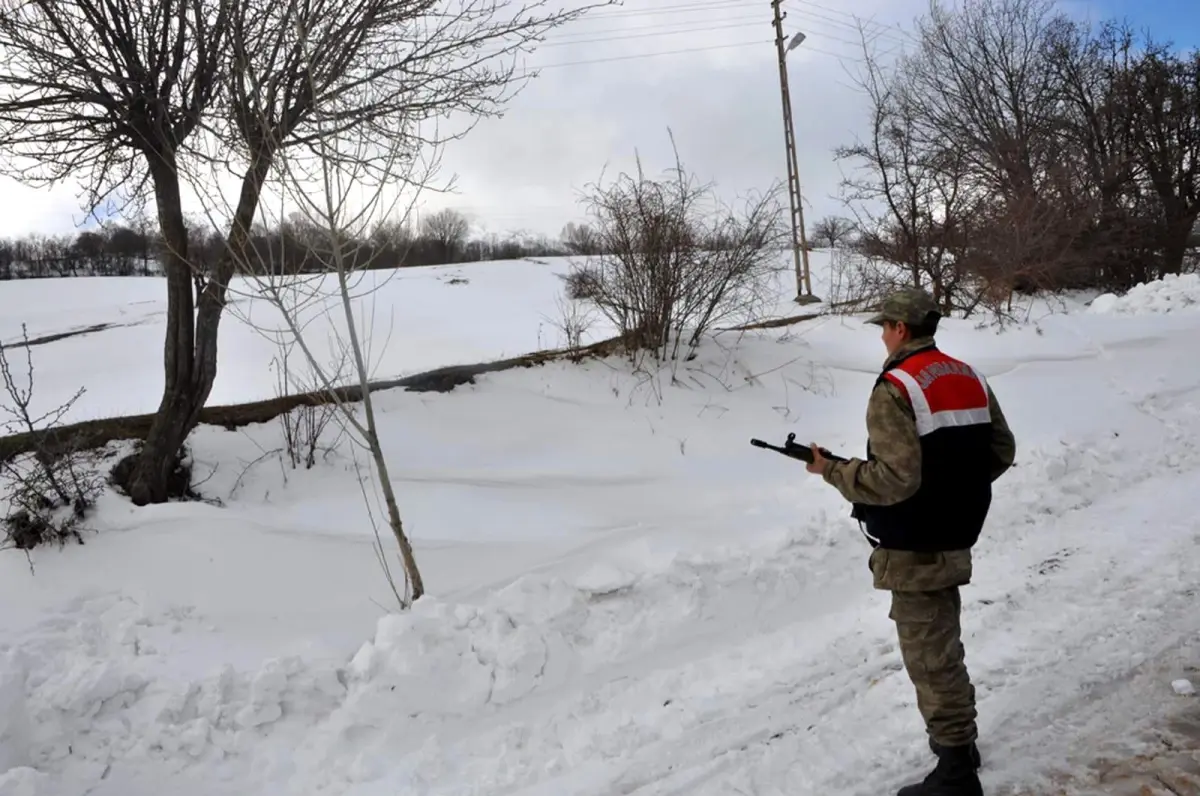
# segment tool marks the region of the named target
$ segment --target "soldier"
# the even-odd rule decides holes
[[[984,377],[968,365],[939,351],[933,338],[941,316],[933,299],[923,290],[907,288],[889,296],[868,323],[880,325],[888,357],[869,397],[866,419],[868,438],[866,460],[829,461],[812,445],[813,463],[806,469],[820,475],[854,505],[854,513],[873,548],[869,562],[875,588],[892,592],[890,617],[896,625],[901,655],[912,684],[938,766],[922,782],[901,788],[898,796],[981,796],[974,687],[969,679],[961,637],[959,587],[969,584],[972,572],[971,550],[979,537],[991,504],[991,484],[1013,464],[1016,444],[998,403]]]

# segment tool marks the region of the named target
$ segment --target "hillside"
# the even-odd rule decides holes
[[[341,441],[311,470],[291,470],[267,454],[281,445],[278,423],[196,431],[191,448],[203,501],[136,508],[113,492],[103,496],[85,545],[45,550],[0,553],[0,796],[303,796],[315,795],[697,796],[889,793],[932,763],[887,615],[887,596],[871,589],[866,544],[837,494],[790,460],[750,447],[748,436],[774,440],[791,431],[841,453],[861,454],[865,398],[884,355],[877,331],[857,318],[829,316],[791,327],[720,335],[675,372],[635,373],[617,358],[494,373],[444,395],[387,391],[376,396],[392,474],[430,595],[406,615],[392,613],[349,443]],[[1028,324],[1003,331],[947,320],[938,339],[989,376],[1018,438],[1018,466],[1000,483],[963,608],[968,662],[977,690],[988,794],[1131,793],[1162,782],[1145,772],[1114,785],[1104,760],[1183,781],[1200,745],[1195,698],[1175,693],[1173,681],[1200,681],[1196,493],[1200,488],[1199,279],[1187,277],[1055,310],[1036,304]],[[38,406],[50,408],[87,386],[68,420],[151,411],[158,402],[163,282],[118,278],[0,283],[0,340],[46,335],[107,323],[111,327],[35,346]],[[375,296],[376,375],[382,378],[557,346],[562,262],[554,260],[399,270]],[[222,326],[222,366],[212,404],[273,396],[273,342],[232,317]],[[245,295],[237,312],[257,325],[274,323]],[[815,292],[826,291],[827,261],[814,256]],[[781,291],[779,314],[796,311]]]

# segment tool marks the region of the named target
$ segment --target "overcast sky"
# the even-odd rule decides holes
[[[732,193],[765,188],[786,176],[779,88],[769,0],[624,0],[622,5],[592,12],[585,19],[558,30],[527,61],[542,72],[510,105],[504,118],[483,121],[465,140],[453,143],[445,153],[443,170],[457,174],[457,193],[427,198],[426,208],[449,206],[467,212],[480,230],[557,233],[566,222],[583,218],[578,193],[607,170],[629,170],[636,149],[652,173],[670,166],[669,126],[688,170]],[[927,0],[784,0],[786,35],[803,30],[808,39],[788,57],[807,224],[840,208],[836,199],[841,167],[832,158],[834,146],[852,141],[864,115],[863,102],[846,73],[861,65],[855,15],[864,19],[882,51],[899,48]],[[73,186],[37,190],[0,180],[0,236],[70,231],[86,224]],[[1079,0],[1071,8],[1094,17],[1125,15],[1187,45],[1195,44],[1200,18],[1194,0]]]

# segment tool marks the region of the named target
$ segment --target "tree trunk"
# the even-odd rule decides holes
[[[424,595],[425,589],[412,547],[404,528],[381,443],[378,436],[373,403],[369,382],[369,370],[357,332],[344,265],[339,262],[338,271],[339,290],[348,332],[350,347],[362,391],[362,400],[366,423],[367,442],[378,473],[378,483],[383,494],[388,512],[389,524],[400,550],[405,573],[411,590],[411,600],[416,601]]]
[[[168,483],[176,458],[189,431],[187,420],[193,413],[190,383],[194,348],[192,272],[189,262],[187,233],[182,211],[178,174],[173,157],[161,156],[161,162],[151,167],[151,175],[154,182],[163,248],[161,255],[167,279],[168,295],[167,324],[164,349],[164,393],[127,487],[131,498],[136,505],[164,502],[168,499]]]
[[[1163,274],[1178,274],[1182,273],[1184,263],[1192,236],[1197,217],[1195,213],[1186,213],[1180,217],[1168,222],[1163,241]]]
[[[182,213],[178,175],[173,163],[152,169],[165,248],[164,259],[168,283],[167,330],[164,357],[165,374],[164,393],[127,488],[134,504],[162,503],[171,498],[170,482],[177,458],[211,392],[217,371],[218,331],[228,283],[235,269],[236,259],[245,250],[263,186],[274,152],[261,152],[243,178],[241,193],[226,245],[195,306],[193,302],[193,269],[188,253],[187,233]]]

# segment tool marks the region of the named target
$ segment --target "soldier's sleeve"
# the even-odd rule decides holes
[[[994,482],[1011,467],[1015,459],[1016,447],[1015,438],[1007,422],[999,403],[989,384],[988,389],[988,397],[992,427],[991,448],[993,459],[991,473],[991,477]]]
[[[891,382],[883,381],[871,392],[867,410],[867,428],[871,449],[876,457],[872,460],[851,459],[845,462],[831,462],[823,472],[824,479],[836,488],[850,502],[872,505],[891,505],[911,497],[919,488],[921,480],[921,450],[913,413],[906,397]]]

